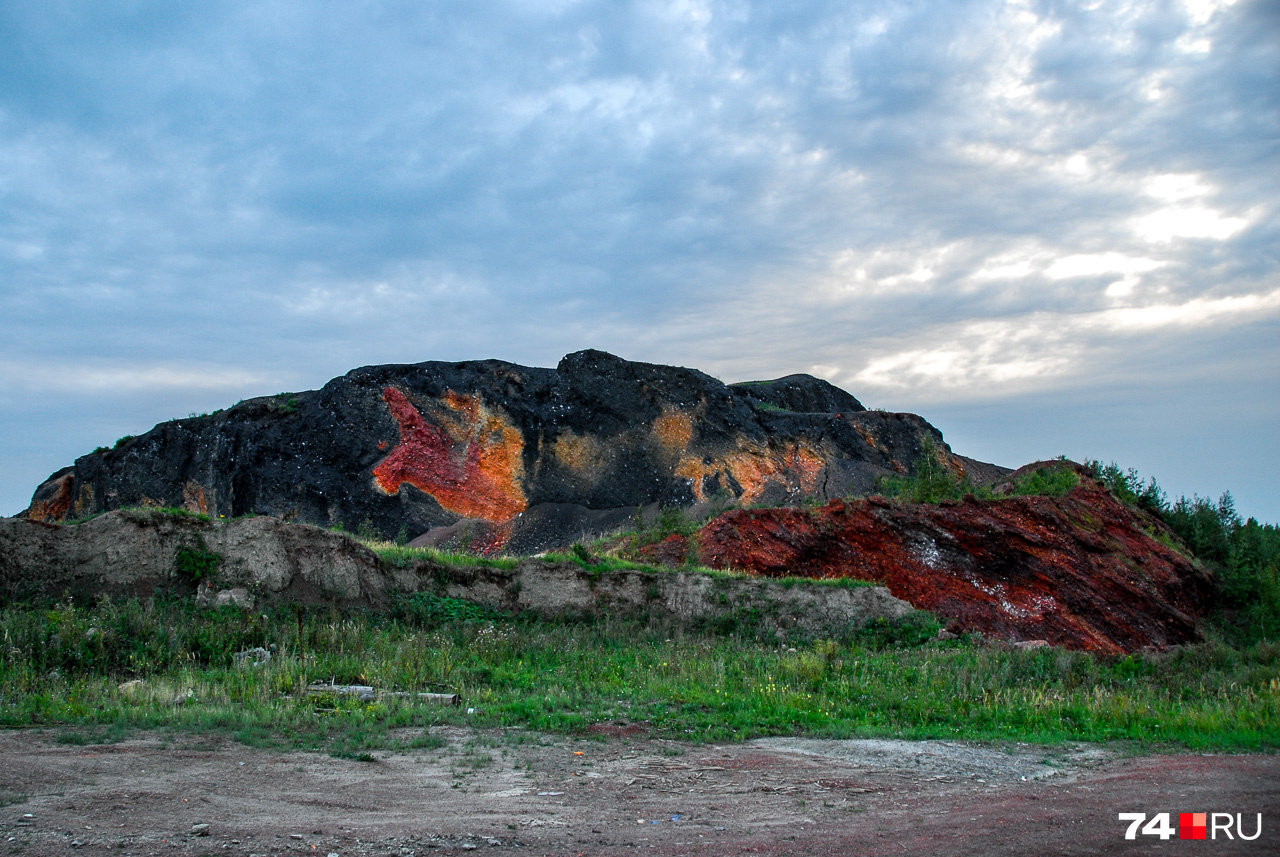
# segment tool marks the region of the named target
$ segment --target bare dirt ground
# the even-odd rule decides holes
[[[604,727],[588,738],[543,735],[520,730],[433,729],[440,746],[403,753],[375,753],[371,762],[252,748],[223,739],[154,734],[114,744],[75,745],[49,731],[0,731],[0,854],[45,855],[443,855],[472,851],[502,855],[607,855],[637,852],[655,855],[819,855],[1280,854],[1280,756],[1170,755],[1131,757],[1089,744],[1052,749],[1026,745],[995,747],[960,743],[774,738],[720,746],[653,740],[621,727]],[[1128,843],[1117,812],[1157,813],[1204,812],[1243,813],[1245,831],[1252,834],[1256,812],[1264,814],[1262,834],[1257,840],[1163,841],[1145,835]]]

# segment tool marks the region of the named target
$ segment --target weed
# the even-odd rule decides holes
[[[197,584],[215,574],[223,559],[220,553],[209,550],[202,539],[198,539],[198,544],[179,548],[176,552],[174,562],[174,569],[179,578]]]
[[[361,522],[357,530],[357,538],[363,541],[383,541],[383,534],[368,515]]]
[[[289,415],[295,413],[299,405],[299,401],[296,394],[282,392],[265,398],[265,405],[268,411],[285,415]],[[245,400],[240,400],[235,407],[242,405]]]
[[[941,627],[936,618],[925,611],[914,611],[899,619],[892,620],[881,617],[866,625],[855,634],[855,638],[860,644],[873,648],[894,648],[918,646],[936,637]]]
[[[503,613],[472,602],[423,592],[398,597],[393,602],[391,615],[398,620],[417,627],[436,627],[448,623],[465,622],[486,622],[507,617]]]

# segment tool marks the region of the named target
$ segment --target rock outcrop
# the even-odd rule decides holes
[[[939,505],[894,503],[879,497],[850,502],[835,500],[818,510],[786,509],[734,510],[718,516],[702,529],[697,540],[699,560],[708,566],[749,570],[759,574],[854,578],[884,583],[893,595],[937,615],[955,631],[979,631],[1000,641],[1044,640],[1064,647],[1114,653],[1185,643],[1199,639],[1198,619],[1210,605],[1210,575],[1170,545],[1177,541],[1159,519],[1123,505],[1081,471],[1081,485],[1062,497],[1017,497],[944,503]],[[681,555],[678,543],[665,546],[667,557]]]
[[[33,520],[56,522],[132,506],[169,506],[225,518],[257,513],[294,521],[432,541],[461,534],[474,550],[529,553],[626,526],[639,507],[724,502],[783,505],[869,492],[881,474],[910,474],[928,439],[950,467],[983,482],[1008,471],[950,454],[937,430],[916,415],[868,411],[849,393],[807,375],[730,386],[694,370],[630,362],[596,350],[567,355],[556,369],[529,368],[498,361],[375,366],[355,370],[315,391],[247,400],[218,413],[163,423],[144,434],[82,457],[38,487],[26,515]]]

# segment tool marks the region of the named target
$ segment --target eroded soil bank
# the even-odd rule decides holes
[[[0,853],[31,855],[449,854],[470,851],[498,854],[808,855],[989,854],[1273,854],[1280,845],[1280,756],[1124,755],[1114,748],[971,745],[957,742],[847,741],[777,738],[724,745],[685,744],[631,735],[626,728],[601,725],[588,737],[549,736],[520,730],[432,729],[432,749],[374,754],[372,762],[252,748],[221,739],[150,734],[113,744],[79,744],[76,734],[21,729],[0,734]],[[1162,842],[1148,835],[1127,843],[1117,813],[1159,813],[1212,812],[1244,813],[1250,834],[1255,813],[1263,813],[1263,834],[1255,841]]]

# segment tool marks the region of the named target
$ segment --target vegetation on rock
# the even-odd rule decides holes
[[[1280,526],[1261,523],[1252,517],[1242,521],[1229,491],[1222,494],[1216,502],[1198,495],[1169,502],[1154,477],[1144,481],[1135,469],[1123,470],[1113,462],[1107,465],[1092,460],[1086,465],[1118,500],[1156,515],[1170,528],[1188,551],[1214,572],[1214,625],[1229,642],[1242,645],[1280,640]]]

